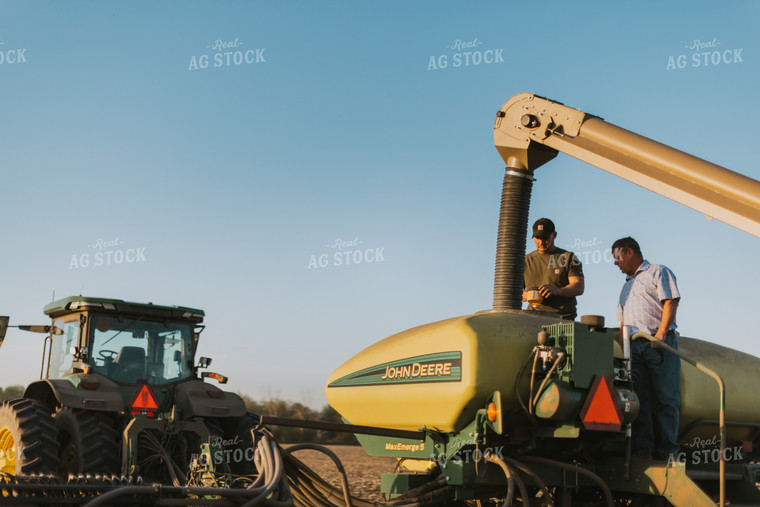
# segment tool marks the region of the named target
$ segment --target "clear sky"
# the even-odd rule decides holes
[[[705,2],[311,1],[0,1],[0,175],[0,314],[11,315],[11,324],[44,323],[42,307],[52,299],[79,294],[202,308],[208,314],[199,353],[214,358],[213,370],[230,376],[229,388],[257,398],[280,397],[322,407],[325,379],[345,360],[381,338],[410,327],[491,307],[496,233],[503,163],[493,146],[493,115],[510,96],[525,91],[548,97],[759,180],[758,156],[760,3],[749,1]],[[536,173],[530,221],[546,215],[557,223],[559,245],[576,251],[584,262],[586,292],[579,300],[579,314],[602,314],[612,323],[623,277],[605,254],[615,238],[634,235],[650,262],[666,264],[676,273],[683,297],[677,320],[682,333],[760,355],[760,338],[753,325],[760,268],[754,256],[760,240],[562,154]],[[25,384],[38,377],[42,337],[10,330],[0,353],[0,385]]]

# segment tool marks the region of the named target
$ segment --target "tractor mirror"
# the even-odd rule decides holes
[[[21,330],[30,332],[43,333],[47,333],[51,332],[56,335],[63,335],[64,331],[56,326],[40,325],[20,325],[16,326]]]
[[[2,345],[2,343],[5,337],[7,330],[9,320],[9,316],[0,316],[0,345]]]

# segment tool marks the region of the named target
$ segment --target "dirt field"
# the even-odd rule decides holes
[[[364,499],[376,501],[384,500],[380,494],[380,479],[382,473],[390,473],[395,470],[397,462],[396,458],[368,456],[361,446],[326,446],[339,457],[347,473],[351,494]],[[303,450],[293,453],[296,457],[316,472],[323,478],[335,486],[340,487],[340,477],[334,464],[330,458],[324,454],[317,451],[307,450]]]

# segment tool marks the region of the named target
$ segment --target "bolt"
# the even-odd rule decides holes
[[[537,128],[540,124],[539,120],[535,115],[531,114],[526,114],[521,117],[521,124],[526,127],[531,128]]]

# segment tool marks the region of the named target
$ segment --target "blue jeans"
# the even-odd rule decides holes
[[[678,437],[680,394],[680,374],[681,366],[679,358],[661,348],[653,349],[650,343],[631,342],[632,365],[634,380],[634,387],[639,398],[640,408],[638,416],[632,424],[632,452],[650,453],[657,458],[666,460],[669,454],[676,454],[679,450]],[[665,343],[678,350],[677,334],[671,331],[665,336]]]

